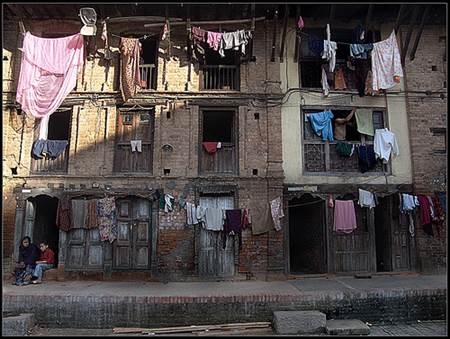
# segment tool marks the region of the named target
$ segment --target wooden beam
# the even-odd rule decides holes
[[[398,30],[399,27],[401,22],[404,11],[406,7],[406,5],[402,4],[399,9],[399,11],[397,17],[395,27],[394,29],[396,34],[397,34]]]
[[[406,55],[407,51],[411,38],[414,26],[416,22],[419,12],[420,6],[416,6],[414,9],[414,10],[406,38],[405,42],[402,49],[401,58],[402,65],[404,65]]]
[[[421,22],[418,34],[417,35],[412,49],[410,55],[410,61],[412,61],[414,60],[416,51],[422,34],[424,26],[425,21],[428,16],[428,14],[430,6],[428,5],[427,5],[422,16]]]
[[[297,25],[297,20],[299,19],[301,11],[300,10],[300,5],[296,5],[296,14],[295,18],[296,34],[295,38],[294,57],[294,61],[296,64],[298,60],[299,50],[299,37],[297,34],[299,31],[299,29]]]
[[[274,62],[275,60],[276,48],[276,41],[278,25],[278,9],[275,9],[274,17],[273,36],[272,48],[271,57],[271,62]]]
[[[283,58],[285,43],[287,30],[287,26],[289,15],[289,6],[287,3],[285,6],[284,20],[283,25],[283,29],[281,45],[280,54],[280,62],[283,62]]]
[[[252,19],[244,19],[242,20],[234,20],[212,21],[191,21],[192,26],[193,25],[210,25],[229,24],[233,24],[248,23],[252,21]],[[146,24],[143,26],[147,28],[150,27],[155,27],[162,26],[166,23],[163,22],[159,23]],[[185,22],[174,22],[170,24],[173,28],[173,26],[185,25]],[[266,17],[259,17],[254,19],[256,20],[254,21],[261,21],[266,19]],[[131,20],[134,18],[129,18],[127,19]]]
[[[367,29],[369,24],[372,18],[373,11],[374,5],[370,4],[368,7],[367,13],[366,15],[365,24],[364,26],[367,31]]]

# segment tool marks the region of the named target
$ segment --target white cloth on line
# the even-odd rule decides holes
[[[131,151],[133,152],[138,151],[138,152],[142,152],[142,141],[140,140],[130,140],[131,147]]]
[[[201,206],[197,206],[196,211],[196,216],[197,222],[202,224],[203,226],[206,222],[206,207]]]
[[[399,150],[395,134],[386,128],[381,129],[375,129],[374,146],[374,151],[377,158],[381,158],[386,164],[388,162],[390,157],[391,153],[396,156],[400,155],[399,154]]]
[[[48,136],[48,128],[50,116],[50,114],[48,114],[46,115],[40,119],[39,130],[39,139],[46,140],[47,140]]]
[[[173,211],[173,207],[171,201],[171,199],[174,199],[174,197],[168,194],[165,194],[164,198],[165,200],[165,213]]]
[[[408,212],[414,210],[419,204],[417,197],[407,194],[402,194],[403,207],[403,211],[404,211]]]
[[[214,208],[208,207],[207,209],[206,207],[205,218],[205,226],[204,224],[205,229],[213,231],[222,231],[223,229],[224,222],[223,217],[223,210],[220,208]]]
[[[322,76],[321,83],[322,81],[323,94],[325,97],[329,95],[330,86],[329,88],[329,86],[326,72],[323,66],[322,67]]]
[[[359,189],[359,202],[358,202],[361,207],[367,207],[372,208],[376,206],[374,195],[373,193],[365,190]]]
[[[186,208],[187,224],[188,226],[194,225],[198,223],[197,216],[196,206],[194,204],[187,202],[186,201],[185,210]]]

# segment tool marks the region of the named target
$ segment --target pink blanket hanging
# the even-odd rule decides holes
[[[21,67],[17,90],[16,102],[20,103],[23,111],[35,117],[40,118],[52,114],[60,106],[63,101],[76,85],[79,67],[83,65],[84,47],[84,43],[83,36],[79,33],[71,36],[60,38],[42,38],[34,36],[28,31],[24,36]]]

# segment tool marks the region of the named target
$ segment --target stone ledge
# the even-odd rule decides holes
[[[2,336],[27,336],[28,332],[35,324],[35,319],[34,314],[30,313],[23,313],[17,316],[3,317],[2,322]]]
[[[353,319],[347,319],[343,320],[328,320],[326,323],[326,330],[327,334],[334,335],[369,335],[370,331],[369,327],[363,322],[361,320]]]
[[[273,324],[276,334],[313,334],[322,333],[325,331],[326,323],[326,316],[324,313],[317,311],[274,311]]]

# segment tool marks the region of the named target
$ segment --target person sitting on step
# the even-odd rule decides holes
[[[35,244],[31,243],[31,239],[29,236],[25,236],[21,241],[19,248],[19,258],[14,270],[15,280],[13,283],[14,285],[21,286],[29,284],[30,279],[36,265],[36,261],[38,260],[39,256],[39,248]]]
[[[44,242],[40,243],[41,255],[39,261],[36,261],[36,267],[33,273],[32,282],[34,284],[38,284],[42,283],[42,280],[43,272],[54,267],[55,260],[54,256],[55,256],[53,251],[48,247],[48,243]]]

